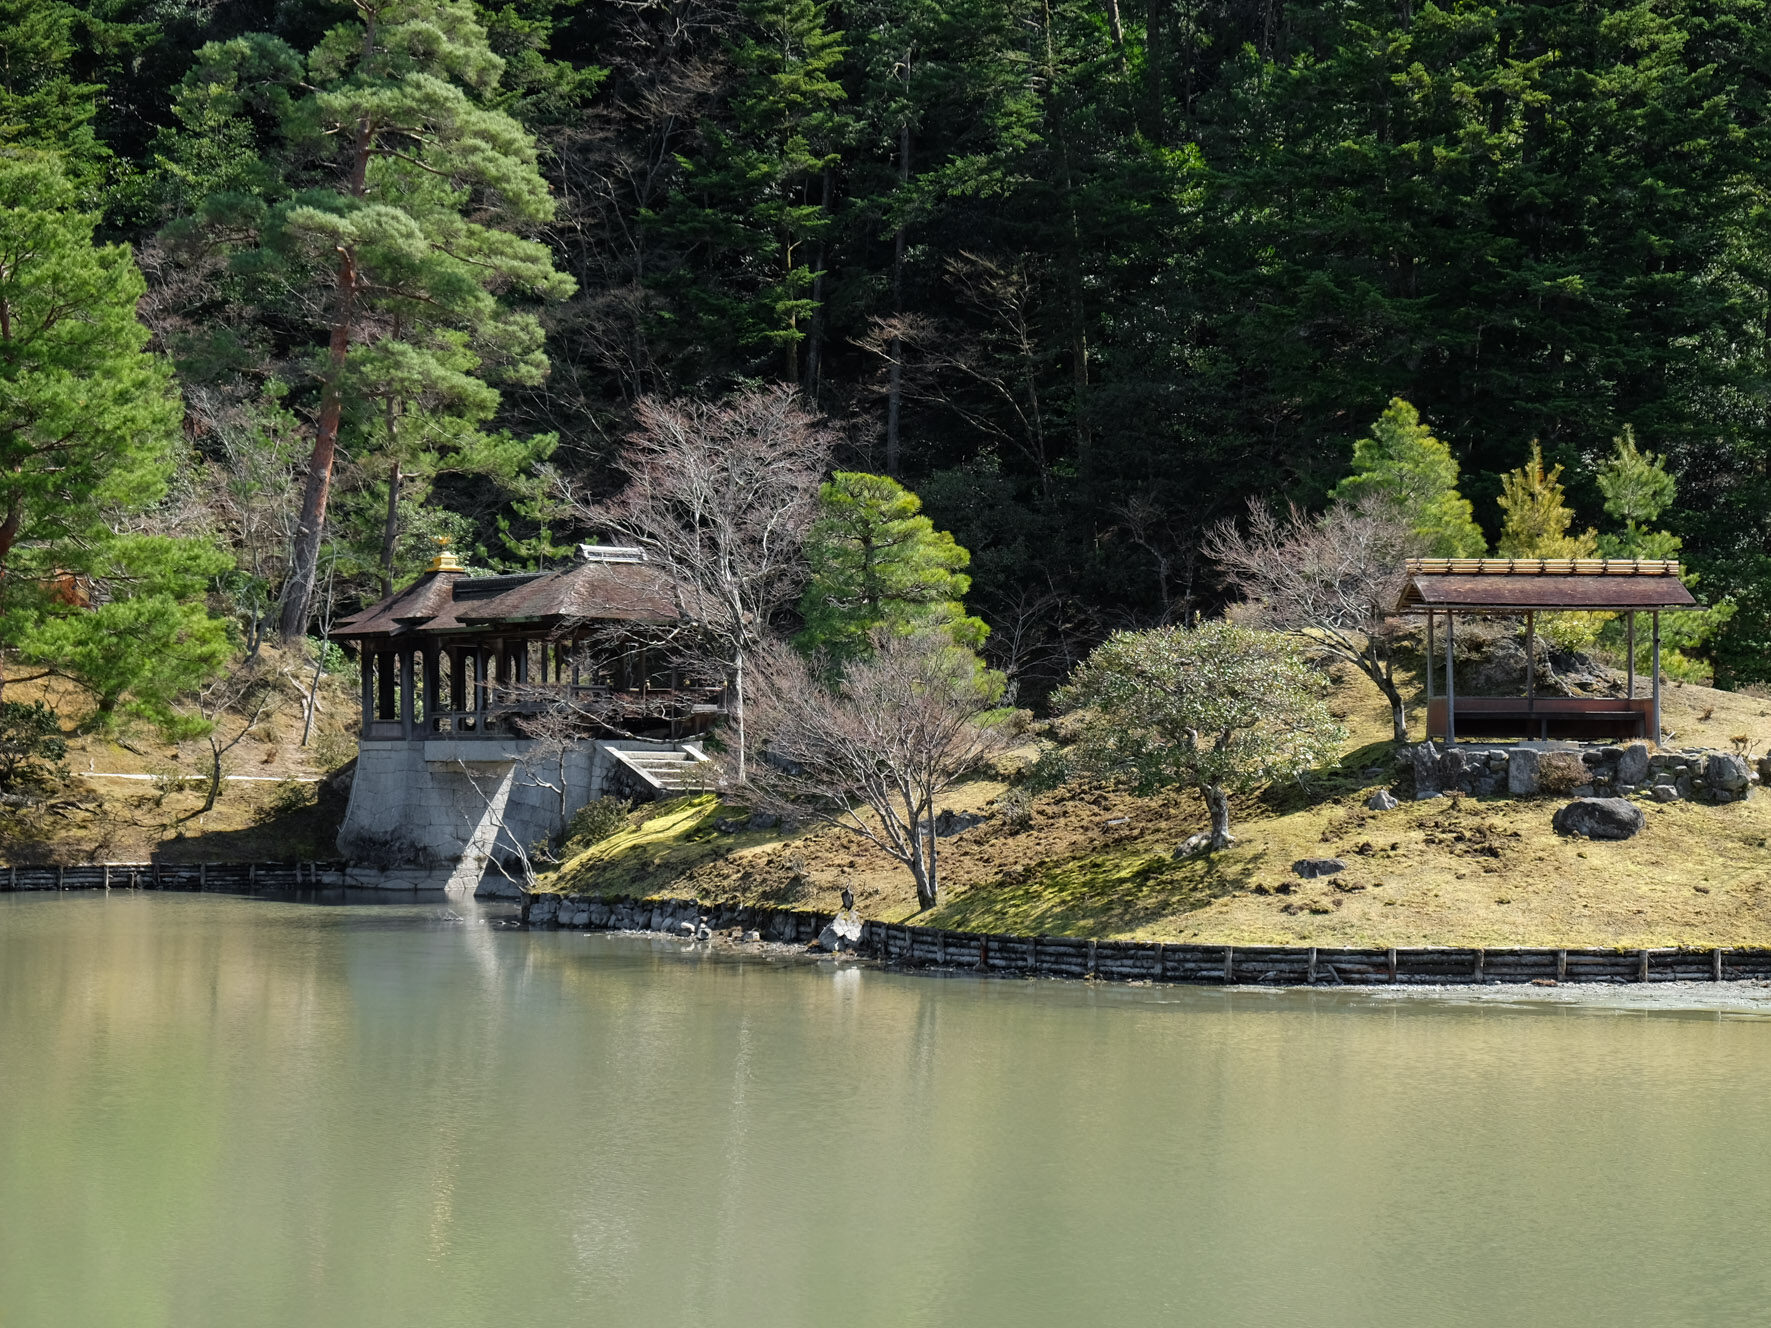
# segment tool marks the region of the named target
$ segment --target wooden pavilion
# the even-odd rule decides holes
[[[362,738],[412,741],[444,734],[461,739],[529,737],[528,719],[555,708],[580,719],[588,737],[614,735],[674,739],[705,731],[724,710],[724,686],[689,676],[647,643],[682,620],[674,585],[639,549],[586,545],[571,566],[548,572],[475,577],[445,550],[412,585],[358,612],[333,630],[331,639],[355,643],[361,652]]]
[[[1679,563],[1670,560],[1600,559],[1419,558],[1407,560],[1405,584],[1396,609],[1403,614],[1426,614],[1428,735],[1453,743],[1460,737],[1601,740],[1660,738],[1660,612],[1700,607],[1680,579]],[[1534,651],[1536,614],[1558,612],[1609,612],[1625,616],[1628,659],[1626,693],[1622,698],[1536,696]],[[1454,678],[1455,616],[1460,614],[1523,616],[1526,628],[1526,684],[1524,697],[1458,697]],[[1635,672],[1636,614],[1651,614],[1653,651],[1651,695],[1638,698]],[[1444,622],[1444,692],[1435,696],[1435,629],[1442,614]]]

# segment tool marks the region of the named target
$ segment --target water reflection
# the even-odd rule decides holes
[[[1763,1261],[1771,1024],[1722,1016],[1411,1001],[1353,993],[1219,992],[906,977],[842,965],[732,959],[668,942],[505,929],[508,908],[455,900],[332,906],[202,896],[0,898],[0,1324],[823,1324],[1271,1322],[1489,1324],[1501,1317],[1732,1324],[1771,1289]]]

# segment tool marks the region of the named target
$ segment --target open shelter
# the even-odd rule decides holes
[[[1453,743],[1459,736],[1491,738],[1610,740],[1660,737],[1660,612],[1699,607],[1682,581],[1677,561],[1637,559],[1419,558],[1407,560],[1405,584],[1396,609],[1401,614],[1425,614],[1427,627],[1427,734]],[[1628,663],[1624,698],[1536,696],[1534,645],[1537,614],[1560,612],[1607,612],[1625,616]],[[1458,697],[1453,668],[1456,615],[1523,615],[1526,628],[1526,684],[1524,697]],[[1636,614],[1650,613],[1653,646],[1651,695],[1638,698],[1635,672]],[[1444,692],[1435,696],[1435,635],[1442,616],[1444,631]]]

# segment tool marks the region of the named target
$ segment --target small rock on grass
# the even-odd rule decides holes
[[[1387,811],[1396,809],[1399,805],[1398,800],[1386,789],[1378,789],[1366,800],[1365,805],[1370,810]]]
[[[1298,876],[1305,879],[1311,879],[1336,874],[1346,869],[1346,862],[1337,858],[1304,858],[1293,863],[1292,870]]]

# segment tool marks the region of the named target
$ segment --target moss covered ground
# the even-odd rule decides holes
[[[575,892],[694,897],[832,909],[846,884],[867,916],[971,930],[1247,944],[1660,946],[1771,944],[1771,792],[1721,807],[1690,804],[1647,807],[1648,829],[1616,844],[1562,839],[1549,826],[1558,800],[1441,798],[1372,813],[1363,800],[1393,776],[1387,708],[1365,678],[1348,670],[1338,675],[1332,704],[1351,736],[1339,767],[1236,805],[1236,847],[1209,857],[1176,861],[1172,848],[1207,821],[1197,797],[1176,792],[1144,799],[1116,789],[1070,785],[1038,795],[1025,828],[1011,829],[1000,816],[941,842],[946,889],[942,907],[918,917],[909,875],[856,836],[827,828],[722,835],[714,823],[743,813],[708,796],[638,810],[619,834],[591,848],[570,849],[548,886]],[[1771,747],[1771,703],[1758,696],[1671,684],[1663,701],[1672,743],[1728,748],[1738,738],[1754,753]],[[1007,776],[967,782],[947,802],[957,810],[985,810],[1013,781]],[[1350,864],[1338,877],[1299,881],[1289,864],[1305,856],[1337,856]]]

